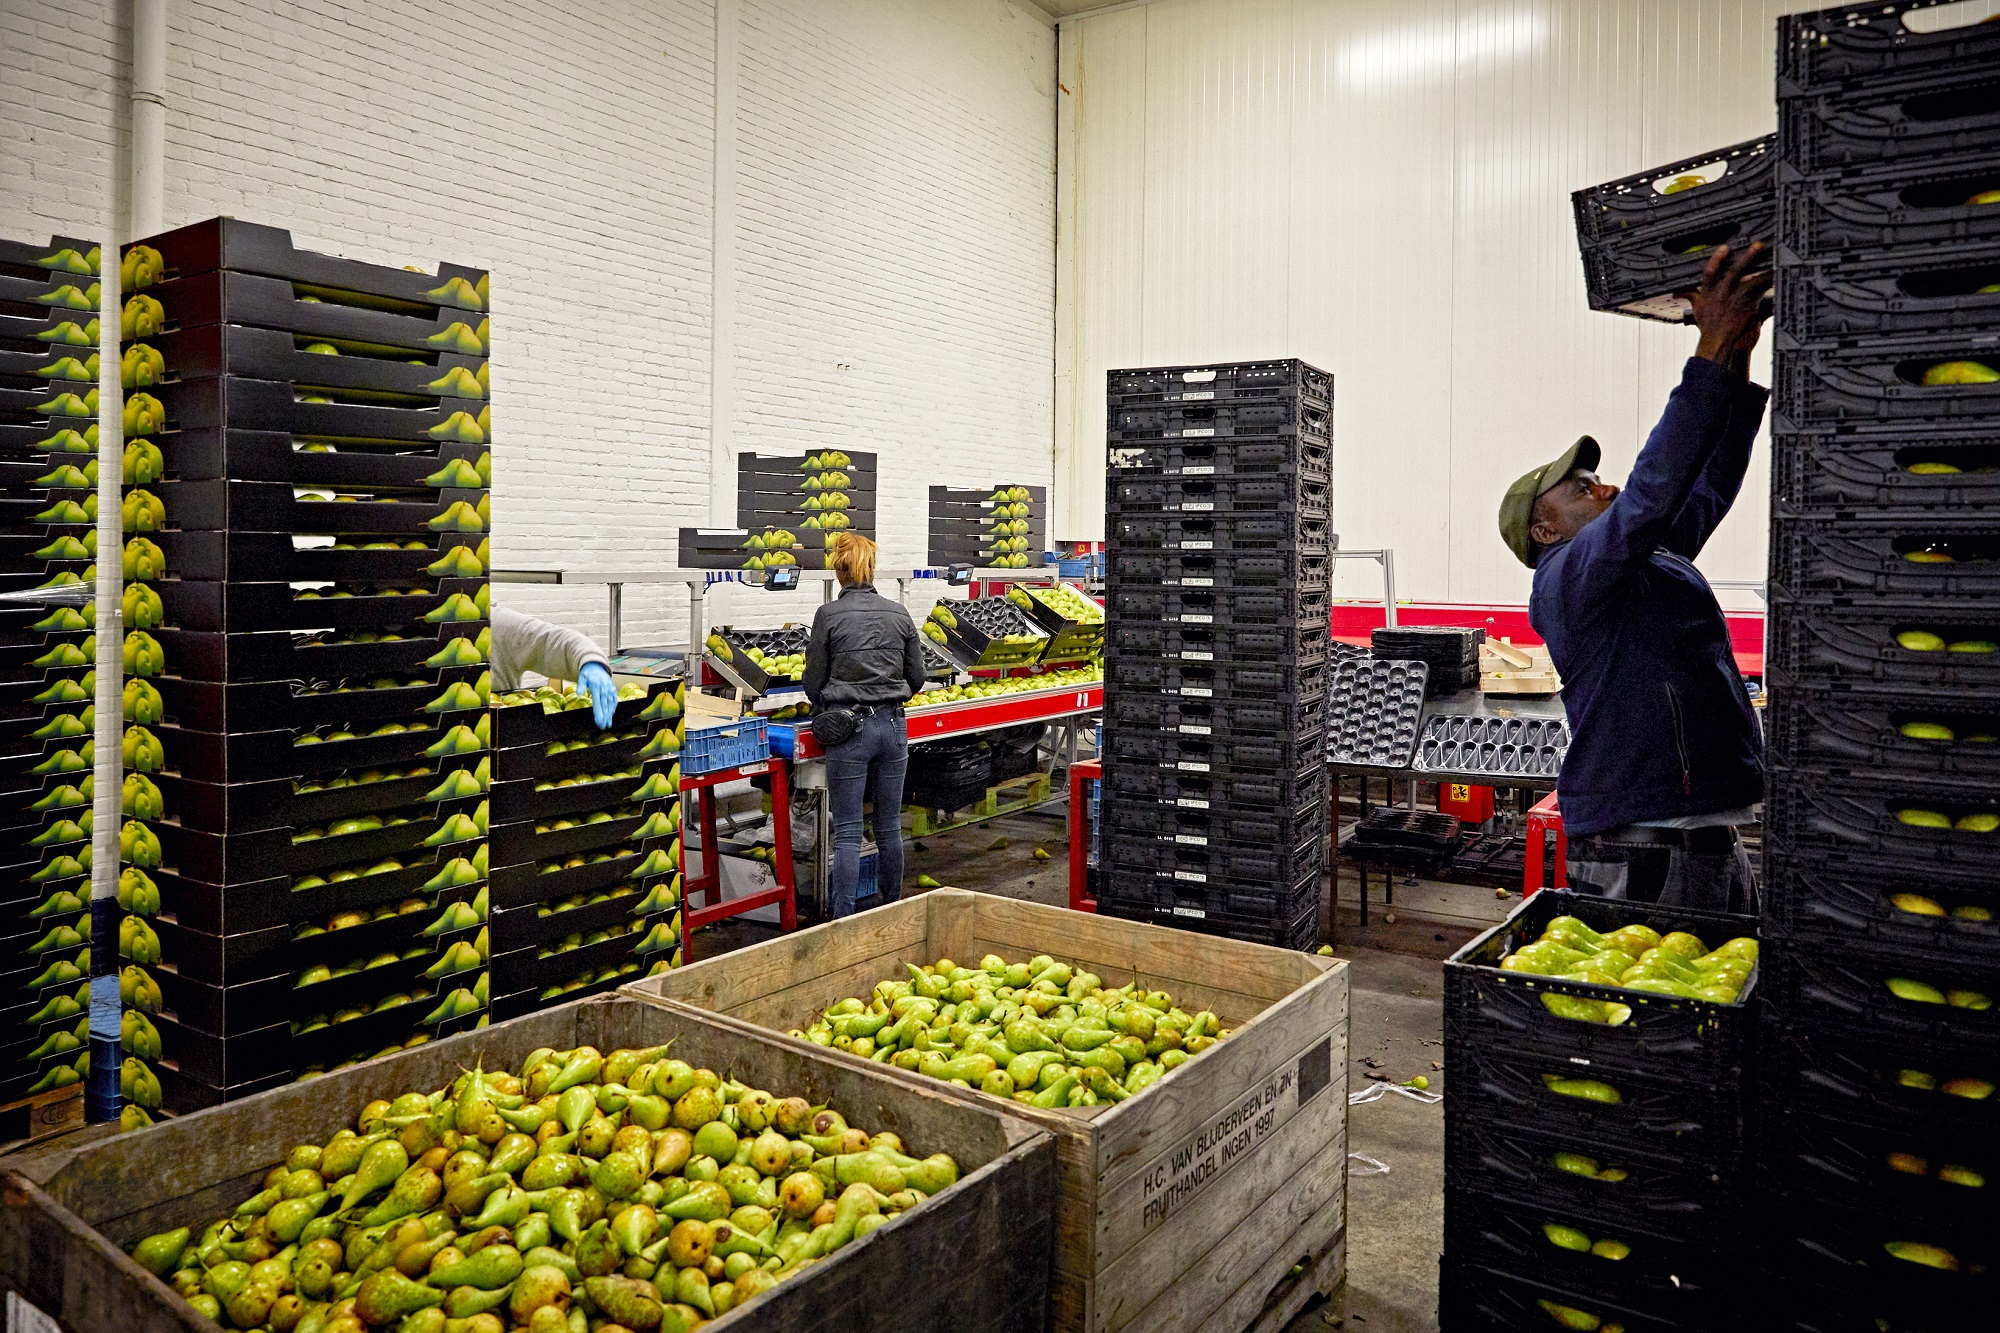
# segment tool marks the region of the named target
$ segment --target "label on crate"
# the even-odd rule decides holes
[[[1178,725],[1177,729],[1180,734],[1207,736],[1212,734],[1212,728],[1206,725],[1187,723]]]
[[[1180,771],[1206,773],[1212,770],[1207,762],[1188,760],[1177,761],[1176,768]]]
[[[1210,808],[1210,802],[1204,798],[1181,797],[1176,799],[1175,805],[1184,808],[1206,810]]]
[[[1173,586],[1211,588],[1215,586],[1214,579],[1206,577],[1195,576],[1180,579],[1173,582]]]
[[[1214,475],[1217,471],[1213,465],[1194,465],[1181,468],[1178,475],[1190,476],[1205,475]]]
[[[1214,390],[1202,390],[1200,391],[1185,391],[1177,395],[1169,395],[1167,400],[1172,401],[1192,402],[1197,401],[1212,401],[1215,397]]]
[[[1199,846],[1208,846],[1208,840],[1205,835],[1185,834],[1176,834],[1174,840],[1177,844]]]
[[[1183,438],[1212,437],[1216,434],[1214,427],[1192,428],[1184,429],[1177,433],[1178,437]]]
[[[1180,881],[1206,884],[1208,877],[1205,873],[1182,870],[1176,870],[1173,874],[1173,878]]]
[[[1213,688],[1194,686],[1184,686],[1172,692],[1184,697],[1195,698],[1212,698],[1214,693]]]
[[[1214,616],[1209,613],[1201,613],[1185,612],[1179,617],[1180,623],[1201,624],[1214,624]]]
[[[1183,512],[1212,512],[1215,507],[1213,502],[1205,501],[1185,501],[1174,507]]]
[[[1210,1119],[1190,1136],[1159,1154],[1139,1174],[1138,1198],[1125,1197],[1142,1208],[1142,1232],[1150,1232],[1174,1216],[1230,1169],[1247,1159],[1332,1083],[1331,1038],[1320,1038]],[[1175,914],[1200,915],[1187,909],[1175,908]]]
[[[1185,540],[1173,549],[1190,550],[1214,550],[1214,544],[1212,540]]]
[[[1170,914],[1178,916],[1200,919],[1206,919],[1207,915],[1206,910],[1179,905],[1170,909]]]
[[[1212,662],[1215,655],[1211,652],[1196,650],[1183,650],[1180,654],[1181,660],[1203,662]]]

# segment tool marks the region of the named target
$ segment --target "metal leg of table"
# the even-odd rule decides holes
[[[607,584],[608,602],[608,621],[607,646],[609,654],[615,656],[619,653],[622,642],[622,584],[614,582]]]

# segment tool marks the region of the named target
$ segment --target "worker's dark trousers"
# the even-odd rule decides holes
[[[1572,890],[1606,897],[1714,912],[1754,914],[1758,911],[1757,883],[1750,859],[1734,827],[1719,827],[1681,831],[1628,826],[1569,840],[1567,855],[1567,879]]]
[[[908,761],[906,723],[901,703],[852,707],[860,722],[853,737],[826,751],[833,845],[827,908],[830,919],[854,914],[864,828],[864,799],[872,802],[877,854],[878,906],[898,901],[905,863],[900,823],[902,796]]]

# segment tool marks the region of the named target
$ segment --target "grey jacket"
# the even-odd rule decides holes
[[[576,631],[502,606],[491,607],[491,666],[493,691],[519,690],[523,672],[531,670],[553,679],[575,681],[582,667],[592,662],[608,665],[608,659],[590,638]]]
[[[802,685],[813,706],[900,703],[912,697],[922,686],[926,674],[915,624],[905,607],[880,595],[870,584],[846,588],[834,602],[820,607],[814,617]]]

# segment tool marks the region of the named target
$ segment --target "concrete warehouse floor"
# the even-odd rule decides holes
[[[1295,1318],[1286,1333],[1319,1333],[1334,1327],[1354,1333],[1434,1333],[1442,1222],[1443,1108],[1391,1094],[1351,1110],[1349,1150],[1389,1166],[1387,1174],[1359,1174],[1374,1169],[1361,1161],[1350,1161],[1348,1281],[1344,1301],[1324,1302]],[[1475,921],[1519,903],[1496,903],[1491,890],[1456,886],[1423,886],[1461,896],[1470,919],[1463,926],[1375,932],[1388,946],[1432,953],[1431,958],[1357,943],[1340,947],[1352,970],[1351,1094],[1382,1078],[1399,1083],[1422,1072],[1434,1091],[1443,1092],[1441,957],[1447,946],[1429,937],[1444,932],[1455,949]],[[1067,902],[1066,807],[1058,802],[1040,811],[1002,817],[991,822],[927,838],[907,849],[907,879],[927,873],[945,885],[1056,905]],[[772,937],[776,928],[729,920],[696,937],[699,956]],[[1036,846],[1051,853],[1048,862],[1033,859]],[[1399,905],[1417,893],[1398,888]],[[1351,874],[1342,888],[1351,897],[1355,887]],[[988,850],[1002,836],[1007,847]]]

